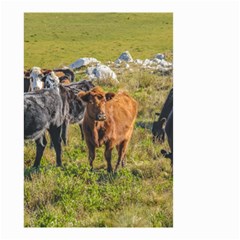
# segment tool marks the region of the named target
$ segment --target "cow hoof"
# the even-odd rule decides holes
[[[165,158],[167,154],[167,151],[162,149],[161,152],[161,153]]]
[[[33,165],[32,168],[35,169],[39,169],[40,165]]]
[[[50,145],[50,149],[52,149],[54,146],[52,142]]]

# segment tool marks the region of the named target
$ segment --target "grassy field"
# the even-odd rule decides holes
[[[24,63],[26,68],[32,67],[33,65],[52,68],[63,65],[68,65],[81,57],[94,57],[103,62],[117,59],[121,53],[126,50],[130,51],[134,59],[139,58],[141,59],[150,58],[155,54],[159,52],[172,52],[173,46],[173,26],[172,28],[173,20],[172,14],[139,14],[131,13],[127,14],[113,13],[84,14],[70,13],[60,14],[26,13],[24,19],[25,28],[24,35],[24,53],[25,59]]]
[[[139,112],[132,138],[127,152],[125,168],[120,168],[116,175],[108,174],[106,170],[106,162],[103,156],[103,148],[97,149],[93,172],[90,171],[87,156],[87,148],[85,142],[81,140],[79,126],[71,125],[69,131],[69,145],[63,147],[63,168],[55,168],[55,152],[47,146],[39,170],[32,169],[35,153],[35,144],[30,141],[24,142],[24,227],[173,227],[173,178],[169,159],[165,159],[160,153],[160,149],[169,149],[167,143],[161,144],[152,144],[151,126],[155,111],[159,112],[166,97],[173,83],[172,76],[164,76],[130,65],[131,69],[113,68],[117,75],[120,83],[116,85],[112,83],[94,83],[102,86],[106,91],[110,90],[115,92],[119,89],[124,89],[139,102]],[[115,13],[107,14],[35,14],[27,13],[25,17],[24,56],[25,68],[36,66],[51,68],[69,64],[81,57],[95,57],[103,63],[116,60],[123,51],[128,50],[134,59],[138,58],[142,59],[149,58],[159,52],[165,53],[167,61],[172,61],[172,30],[173,14],[119,14]],[[77,79],[86,78],[83,70],[77,75]],[[113,150],[113,165],[117,162],[117,153]]]

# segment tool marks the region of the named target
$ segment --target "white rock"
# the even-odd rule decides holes
[[[143,64],[143,60],[137,59],[133,62],[140,65]]]
[[[164,67],[171,67],[172,65],[172,63],[165,61],[167,60],[161,59],[163,60],[158,60],[158,64]],[[155,60],[157,60],[156,58]]]
[[[115,62],[116,65],[121,64],[122,61],[119,59],[118,58]]]
[[[90,64],[95,64],[100,62],[97,59],[93,58],[81,58],[77,60],[73,63],[68,66],[73,69],[80,68],[83,66],[88,66]]]
[[[152,61],[157,64],[161,64],[161,61],[163,61],[157,58],[154,58]]]
[[[133,62],[133,58],[132,57],[128,51],[124,51],[126,52],[123,52],[115,62],[119,60],[122,61],[129,62]]]
[[[88,67],[87,71],[85,72],[89,75],[89,79],[92,80],[106,80],[111,79],[116,81],[117,82],[118,82],[116,74],[107,66],[105,65],[98,65],[95,67]]]
[[[160,53],[158,53],[153,57],[161,60],[165,58],[165,55]]]
[[[151,65],[152,61],[149,59],[145,59],[143,63],[143,65],[148,66],[146,65]]]

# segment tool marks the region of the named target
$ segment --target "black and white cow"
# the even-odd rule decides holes
[[[67,135],[68,125],[71,124],[75,124],[75,123],[79,124],[82,138],[84,141],[84,136],[82,126],[83,115],[79,114],[81,106],[73,102],[71,107],[70,110],[69,118],[65,120],[65,121],[62,127],[62,139],[65,145],[67,144]],[[64,83],[64,87],[72,91],[77,95],[79,91],[89,91],[91,88],[95,87],[94,86],[91,81],[85,80],[80,80],[82,81],[65,84]],[[53,71],[46,76],[45,81],[45,88],[53,88],[59,85],[60,80],[59,79]],[[51,144],[51,148],[53,146],[52,142]]]
[[[47,143],[45,132],[48,131],[52,140],[56,154],[56,160],[57,166],[62,166],[61,151],[62,151],[61,144],[61,135],[62,127],[66,120],[70,118],[69,114],[76,114],[75,111],[79,111],[78,113],[83,119],[84,110],[85,108],[82,103],[80,99],[79,100],[71,89],[67,89],[63,86],[59,84],[59,87],[55,87],[52,89],[43,89],[36,92],[30,92],[24,94],[24,139],[31,139],[35,140],[36,146],[36,156],[34,164],[34,167],[38,167],[40,165],[40,161]],[[79,105],[78,108],[74,108],[73,105]]]
[[[44,79],[43,81],[44,75],[40,67],[33,67],[31,70],[30,75],[30,79],[31,83],[30,87],[30,91],[33,91],[42,89],[44,86]]]

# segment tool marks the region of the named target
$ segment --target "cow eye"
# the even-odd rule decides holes
[[[41,78],[42,76],[42,74],[40,74],[37,76]]]
[[[97,97],[100,101],[101,99],[102,101],[103,97],[102,95],[98,95]]]

